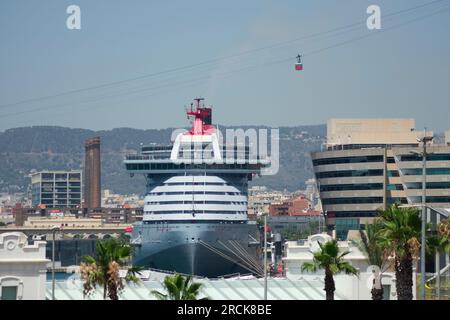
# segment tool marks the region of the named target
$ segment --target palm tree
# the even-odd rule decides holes
[[[444,220],[440,222],[437,226],[436,231],[436,235],[430,236],[427,240],[427,245],[429,248],[430,253],[443,252],[450,252],[450,216],[448,220]]]
[[[417,209],[413,208],[402,208],[397,204],[393,204],[386,209],[379,211],[381,219],[382,227],[380,231],[380,244],[384,249],[387,254],[394,257],[394,262],[396,278],[396,289],[399,300],[413,300],[413,294],[412,288],[413,284],[413,260],[418,257],[420,248],[421,228],[421,218]]]
[[[382,273],[388,269],[390,265],[389,260],[381,244],[381,232],[383,225],[379,220],[375,220],[373,224],[368,224],[365,231],[360,230],[361,241],[357,243],[359,247],[365,254],[370,264],[370,265],[378,267],[379,272],[374,272],[374,276],[373,285],[371,291],[373,301],[374,300],[382,300],[384,291],[381,283]]]
[[[303,271],[315,272],[319,269],[324,269],[325,273],[324,281],[325,285],[324,289],[326,293],[326,300],[334,300],[335,283],[333,275],[343,272],[352,275],[358,275],[358,271],[348,262],[344,260],[344,256],[350,252],[339,253],[338,245],[336,240],[332,240],[322,244],[318,242],[320,250],[313,254],[313,262],[306,262],[302,264],[301,269]]]
[[[108,298],[112,300],[118,300],[120,292],[123,290],[124,286],[123,280],[119,274],[120,267],[125,266],[130,260],[132,253],[131,246],[123,241],[113,238],[98,241],[96,245],[96,252],[95,257],[89,256],[82,257],[82,262],[80,267],[81,277],[84,282],[84,288],[83,292],[84,296],[91,294],[95,290],[97,286],[103,286],[103,299]],[[130,267],[124,281],[137,283],[140,280],[137,276],[142,268],[138,267]]]
[[[160,300],[207,300],[210,298],[206,297],[200,299],[196,298],[199,296],[202,284],[192,282],[192,277],[190,276],[184,277],[180,274],[176,274],[172,276],[166,276],[163,283],[166,293],[162,293],[156,290],[152,290],[151,293],[156,296]]]
[[[450,253],[450,218],[449,216],[448,220],[444,220],[440,222],[437,229],[438,229],[439,245],[442,251],[449,253]]]

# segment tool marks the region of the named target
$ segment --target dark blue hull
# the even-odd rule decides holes
[[[259,256],[259,246],[255,243],[257,231],[256,225],[244,223],[176,223],[166,224],[136,224],[133,231],[133,239],[140,238],[140,244],[135,247],[135,253],[133,264],[147,268],[152,268],[212,278],[234,273],[246,274],[251,273],[256,274],[257,270],[261,270],[261,264]]]

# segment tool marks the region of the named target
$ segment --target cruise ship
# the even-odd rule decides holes
[[[133,264],[142,267],[211,278],[237,273],[261,275],[263,273],[259,232],[256,222],[247,219],[247,202],[248,182],[256,175],[260,175],[263,168],[269,165],[268,157],[250,161],[248,146],[230,145],[221,142],[219,130],[212,124],[212,107],[205,107],[201,97],[185,111],[192,122],[192,129],[179,132],[171,145],[143,145],[139,154],[127,155],[124,162],[129,175],[144,174],[146,181],[146,191],[143,220],[133,225],[130,241],[135,245]],[[235,161],[228,161],[231,153]]]

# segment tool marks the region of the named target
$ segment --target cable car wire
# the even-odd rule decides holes
[[[56,94],[27,99],[11,103],[0,105],[0,109],[32,102],[36,102],[50,99],[73,94],[109,87],[144,79],[151,78],[180,71],[192,69],[200,66],[214,63],[242,56],[261,51],[271,49],[303,40],[319,37],[328,34],[358,26],[366,23],[366,20],[339,27],[334,28],[330,30],[315,33],[286,41],[276,43],[269,45],[244,51],[227,56],[210,59],[205,61],[178,67],[164,70],[135,77],[116,81],[110,82],[88,87],[67,91]],[[384,19],[416,10],[439,3],[448,2],[450,0],[436,0],[401,10],[384,15]]]
[[[116,95],[107,95],[94,100],[90,100],[86,101],[63,105],[44,106],[44,107],[16,112],[0,115],[0,118],[40,111],[50,109],[70,106],[75,104],[86,103],[101,100],[105,98],[109,98],[143,92],[166,87],[172,88],[178,85],[183,85],[205,80],[213,78],[218,76],[209,75],[209,76],[202,77],[185,81],[181,81],[176,83],[163,85],[158,87],[152,87]],[[440,14],[444,13],[450,10],[450,6],[438,11],[415,18],[375,32],[371,32],[361,36],[344,41],[322,48],[302,54],[304,56],[311,56],[338,47],[354,42],[389,31],[393,30],[412,23]],[[292,62],[293,57],[283,58],[285,59],[274,60],[267,63],[249,66],[217,75],[222,77],[222,76],[227,77],[242,72],[267,66],[288,62]]]

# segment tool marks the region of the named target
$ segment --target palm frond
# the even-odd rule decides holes
[[[317,271],[317,264],[309,262],[306,262],[302,264],[301,269],[302,271],[315,272]]]
[[[151,293],[153,295],[159,300],[168,300],[168,296],[167,295],[160,292],[156,290],[152,290]]]

